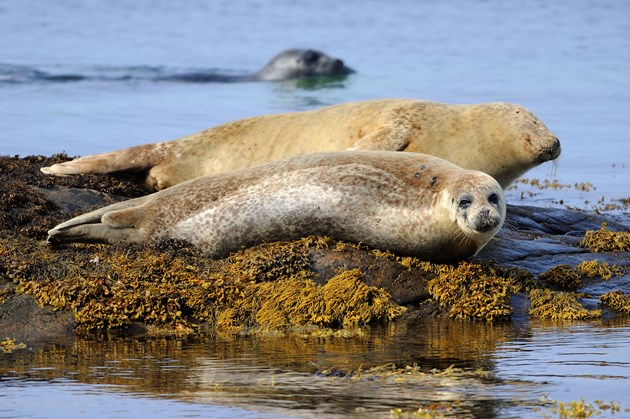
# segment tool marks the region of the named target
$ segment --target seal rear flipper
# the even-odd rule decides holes
[[[49,231],[49,236],[47,242],[52,244],[59,243],[71,243],[75,242],[86,243],[103,243],[112,244],[120,242],[131,243],[138,242],[142,242],[142,236],[136,228],[129,228],[117,229],[104,224],[86,224],[67,228],[63,230],[54,230]]]
[[[118,203],[81,215],[63,223],[48,231],[48,243],[84,242],[99,243],[133,242],[144,241],[144,233],[136,227],[137,223],[142,217],[144,213],[143,204],[148,200],[148,196]]]
[[[57,175],[69,175],[91,173],[107,173],[130,172],[138,172],[147,171],[161,162],[170,147],[165,143],[156,143],[152,144],[146,144],[100,154],[84,156],[67,162],[55,164],[48,167],[43,167],[39,170],[46,174]]]

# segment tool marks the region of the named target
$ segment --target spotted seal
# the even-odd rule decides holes
[[[242,247],[269,241],[290,240],[311,235],[329,236],[339,240],[364,243],[374,247],[437,262],[459,260],[475,254],[496,234],[505,219],[505,202],[501,187],[491,176],[478,171],[466,170],[437,157],[422,154],[375,151],[348,151],[309,154],[269,163],[262,166],[200,177],[147,196],[114,204],[77,217],[59,225],[49,231],[49,242],[152,242],[172,238],[187,240],[213,257],[223,256]]]

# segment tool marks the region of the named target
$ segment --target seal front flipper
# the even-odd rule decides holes
[[[81,242],[88,243],[107,243],[112,244],[118,242],[141,242],[146,240],[144,232],[137,226],[144,216],[145,208],[144,204],[148,201],[148,196],[114,204],[76,217],[59,225],[48,231],[48,243],[54,244],[59,243]]]
[[[403,126],[392,127],[388,125],[377,130],[363,137],[355,143],[347,150],[363,150],[386,151],[402,151],[410,144],[410,130]]]

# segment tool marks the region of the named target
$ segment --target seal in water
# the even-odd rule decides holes
[[[459,105],[408,99],[386,99],[348,103],[309,111],[260,116],[227,123],[177,140],[147,144],[97,155],[87,156],[41,169],[44,173],[62,175],[86,173],[144,172],[146,181],[151,189],[160,190],[184,181],[209,174],[245,168],[301,154],[325,151],[341,151],[349,148],[366,150],[405,151],[429,154],[448,160],[464,168],[482,171],[492,176],[505,188],[526,171],[544,162],[557,158],[560,153],[560,143],[541,121],[523,106],[503,102]]]
[[[84,68],[82,72],[62,74],[54,74],[29,67],[7,64],[0,64],[0,83],[21,83],[37,81],[56,82],[72,82],[88,80],[109,81],[119,81],[142,80],[190,82],[194,83],[264,81],[278,81],[319,77],[335,77],[348,75],[355,71],[345,65],[342,60],[332,57],[320,51],[309,49],[288,49],[278,54],[264,67],[256,73],[242,75],[222,73],[216,70],[203,70],[184,72],[176,72],[171,69],[160,67],[139,66],[135,67],[110,67]]]
[[[439,158],[422,154],[373,151],[348,151],[310,154],[270,163],[262,166],[197,178],[157,193],[111,205],[77,217],[59,225],[49,231],[49,243],[72,242],[154,242],[166,239],[184,239],[213,257],[220,257],[240,248],[270,241],[291,240],[310,235],[330,236],[338,240],[363,243],[378,248],[437,262],[460,260],[476,254],[498,231],[505,219],[505,202],[500,185],[488,175],[478,171],[466,170]]]
[[[222,74],[210,72],[197,72],[171,75],[161,77],[160,80],[166,80],[196,82],[232,82],[255,81],[278,81],[327,76],[345,76],[355,71],[345,65],[343,61],[316,50],[310,49],[289,49],[279,53],[259,71],[254,74],[241,76]]]

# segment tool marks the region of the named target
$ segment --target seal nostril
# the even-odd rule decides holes
[[[556,137],[554,137],[554,141],[551,147],[551,151],[552,159],[553,159],[557,158],[560,154],[561,150],[561,146],[558,138]]]

